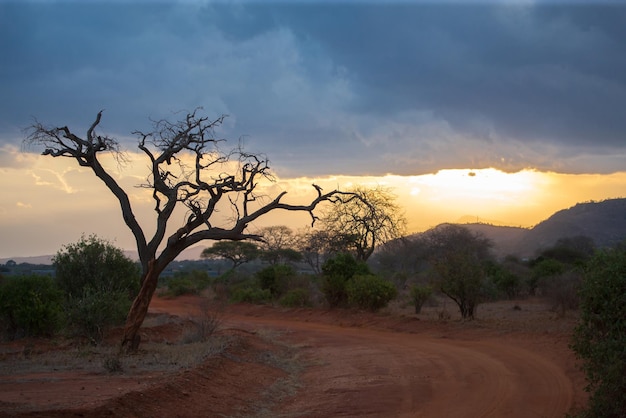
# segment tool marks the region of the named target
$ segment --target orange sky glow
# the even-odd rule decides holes
[[[286,178],[277,177],[275,182],[261,184],[262,192],[270,198],[284,190],[288,191],[285,201],[292,203],[305,202],[315,196],[313,182],[328,191],[336,188],[345,189],[358,185],[367,186],[381,185],[390,188],[396,194],[398,203],[407,216],[409,233],[423,231],[444,222],[482,222],[511,226],[532,227],[555,212],[572,206],[579,202],[623,197],[626,189],[626,172],[601,175],[593,174],[563,174],[530,170],[508,173],[493,168],[481,169],[443,169],[433,174],[406,176],[391,175],[374,177],[341,176]],[[78,167],[71,159],[42,157],[13,150],[15,165],[0,169],[0,186],[4,192],[0,197],[0,229],[13,238],[1,240],[0,258],[52,254],[65,244],[77,241],[81,235],[94,233],[113,242],[124,249],[134,249],[134,239],[122,220],[117,200],[89,170]],[[153,226],[153,203],[149,191],[135,187],[145,180],[146,165],[140,154],[130,154],[130,164],[121,168],[109,163],[118,180],[131,196],[137,215],[148,234]],[[252,231],[264,226],[285,224],[296,230],[311,223],[307,214],[291,214],[281,211],[272,213],[250,227]],[[183,222],[184,212],[173,216],[173,226],[177,227]],[[227,222],[227,211],[222,211],[223,222]]]

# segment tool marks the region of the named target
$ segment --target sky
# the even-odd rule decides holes
[[[135,130],[150,130],[152,119],[174,119],[199,107],[210,118],[228,115],[218,133],[248,151],[267,155],[277,180],[267,193],[285,190],[294,201],[312,196],[310,184],[320,184],[326,190],[363,185],[391,187],[408,220],[409,233],[424,230],[443,222],[478,221],[530,228],[555,212],[581,202],[626,197],[626,2],[608,1],[360,1],[111,1],[0,1],[0,207],[0,258],[49,254],[87,234],[96,233],[123,248],[133,248],[133,237],[122,222],[117,201],[94,176],[71,160],[39,156],[42,150],[24,147],[25,129],[36,120],[51,126],[65,126],[82,135],[104,108],[100,132],[118,138],[130,155],[131,165],[110,168],[129,192],[147,230],[153,225],[150,199],[134,186],[146,179],[146,163],[136,151]],[[262,221],[267,225],[289,222],[296,229],[307,221],[276,214]]]

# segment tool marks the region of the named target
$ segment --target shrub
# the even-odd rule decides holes
[[[312,306],[312,304],[309,290],[304,288],[296,288],[288,291],[280,298],[279,303],[281,306],[288,307],[303,307]]]
[[[327,301],[331,307],[345,306],[348,302],[347,285],[348,281],[357,274],[365,275],[369,275],[370,271],[366,263],[357,261],[351,254],[340,254],[326,261],[322,267],[323,276],[322,287],[322,291]]]
[[[69,325],[80,335],[84,336],[96,343],[102,339],[107,328],[123,323],[132,301],[139,289],[139,267],[120,250],[107,241],[92,235],[87,238],[83,236],[79,242],[66,245],[53,257],[53,263],[56,268],[56,277],[58,285],[64,292]]]
[[[106,332],[109,328],[123,323],[130,308],[132,302],[124,292],[108,292],[90,288],[86,288],[83,293],[77,296],[69,296],[66,303],[69,308],[67,312],[69,323],[76,333],[89,339],[92,343],[96,344],[101,342]]]
[[[177,276],[170,277],[166,280],[167,286],[167,290],[166,294],[170,296],[180,296],[186,294],[197,294],[198,292],[195,285],[188,277],[181,275],[175,275]]]
[[[0,285],[0,315],[8,333],[8,337],[12,339],[24,336],[50,336],[62,326],[63,314],[63,294],[50,276],[29,275],[27,276],[19,276],[3,279]]]
[[[267,267],[257,272],[256,276],[259,281],[260,287],[263,289],[269,290],[273,297],[278,297],[288,290],[289,280],[297,274],[292,266],[281,264],[275,264]]]
[[[365,309],[374,312],[386,307],[389,302],[397,296],[397,289],[392,283],[374,275],[357,275],[350,279],[346,286],[346,290],[349,303],[361,309]]]
[[[432,286],[428,285],[413,285],[410,289],[410,296],[412,301],[415,308],[415,313],[419,314],[423,305],[431,296],[433,292]]]
[[[586,417],[626,417],[626,358],[624,348],[626,344],[626,252],[622,249],[600,251],[595,254],[588,263],[580,289],[580,301],[581,315],[573,336],[572,348],[583,362],[583,369],[586,373],[588,384],[586,390],[591,393],[588,408],[581,416]]]
[[[74,294],[79,294],[86,288],[98,289],[103,291],[120,292],[126,292],[129,298],[134,298],[139,290],[139,266],[124,255],[122,251],[107,241],[92,235],[87,238],[83,236],[79,242],[64,246],[53,258],[53,263],[56,269],[56,280],[60,287],[67,295]]]
[[[493,292],[493,297],[505,297],[509,299],[514,299],[519,295],[521,286],[521,280],[519,276],[505,267],[504,265],[493,261],[490,261],[486,263],[485,269],[489,280],[485,285],[488,294]],[[488,291],[490,287],[494,288],[492,292]],[[537,282],[531,285],[537,287]]]
[[[259,285],[258,280],[254,279],[248,279],[231,287],[230,296],[230,300],[233,302],[243,302],[257,304],[269,303],[272,299],[271,291],[267,289],[262,289]]]
[[[212,281],[207,272],[198,270],[191,270],[193,271],[177,273],[166,280],[169,295],[178,296],[185,294],[198,294],[210,285]]]

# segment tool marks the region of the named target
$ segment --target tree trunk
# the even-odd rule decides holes
[[[159,274],[160,273],[156,267],[156,263],[153,259],[149,264],[148,270],[142,282],[139,293],[134,300],[127,317],[120,347],[120,351],[126,349],[129,353],[138,349],[140,341],[139,330],[147,314],[148,308],[157,286]]]

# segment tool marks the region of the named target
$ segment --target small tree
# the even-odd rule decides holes
[[[221,258],[229,260],[233,263],[232,268],[234,270],[240,265],[255,260],[259,255],[259,249],[255,244],[243,241],[218,241],[211,246],[204,249],[201,254],[201,257],[210,259]]]
[[[414,306],[415,310],[415,314],[419,314],[425,302],[432,296],[433,290],[432,286],[428,285],[413,285],[410,289],[410,296]]]
[[[482,235],[472,233],[469,229],[456,225],[443,225],[428,232],[426,237],[428,241],[431,253],[430,259],[434,270],[437,274],[439,290],[456,303],[463,319],[473,319],[476,307],[483,298],[484,283],[486,275],[485,270],[485,262],[490,259],[491,242]]]
[[[66,126],[48,127],[38,122],[31,126],[25,141],[28,145],[44,146],[43,155],[73,158],[80,166],[90,168],[118,200],[124,221],[134,236],[141,266],[140,290],[128,313],[120,348],[137,349],[139,344],[138,332],[145,318],[161,272],[185,249],[204,240],[260,240],[260,236],[247,232],[248,225],[273,210],[307,211],[315,222],[314,210],[322,202],[347,202],[358,196],[336,190],[325,193],[316,185],[317,196],[308,204],[288,204],[282,201],[287,192],[283,191],[274,198],[261,202],[257,187],[262,179],[272,180],[268,160],[263,156],[244,152],[239,146],[225,153],[220,146],[225,140],[216,138],[214,131],[224,121],[224,115],[214,120],[199,116],[196,110],[175,123],[165,120],[155,121],[150,132],[136,131],[139,150],[146,155],[149,165],[148,179],[142,186],[150,191],[154,202],[155,220],[152,237],[146,236],[145,231],[137,219],[128,195],[115,178],[100,162],[101,153],[112,153],[121,163],[125,159],[117,139],[96,132],[103,115],[100,111],[82,139]],[[188,215],[179,227],[171,233],[172,214],[182,205],[187,211]],[[217,226],[214,215],[221,209],[229,209],[233,217]]]
[[[581,315],[573,336],[572,348],[583,362],[583,369],[586,373],[588,384],[586,390],[591,393],[588,408],[581,416],[586,417],[610,417],[620,418],[626,416],[626,356],[625,348],[626,344],[626,249],[617,249],[600,251],[588,261],[580,291],[580,305]]]

